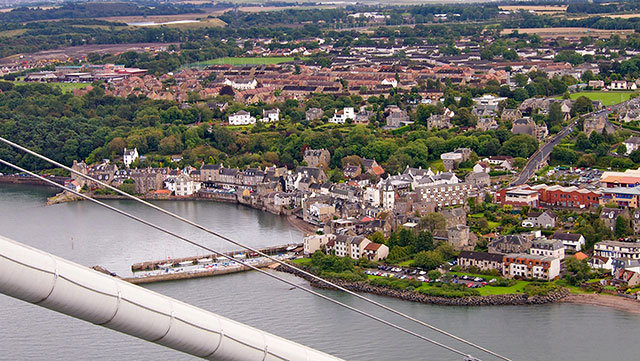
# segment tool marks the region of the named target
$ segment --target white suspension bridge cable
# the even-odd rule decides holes
[[[266,271],[240,259],[236,259],[224,253],[200,244],[160,226],[131,214],[118,208],[114,207],[76,191],[65,187],[53,181],[0,158],[0,163],[13,168],[71,193],[131,219],[174,237],[189,244],[230,260],[237,262],[244,266],[261,273],[286,284],[326,300],[376,321],[443,348],[447,350],[470,359],[477,360],[468,354],[449,346],[424,336],[388,321],[322,294],[318,292],[299,285],[272,273]]]
[[[332,287],[340,290],[394,314],[411,321],[486,353],[503,360],[508,361],[512,360],[486,348],[411,316],[359,294],[290,264],[274,258],[254,248],[239,242],[233,240],[215,231],[211,230],[206,227],[157,206],[103,182],[95,179],[25,147],[1,137],[0,141],[4,143],[66,170],[70,172],[102,186],[135,201],[143,204],[169,216],[181,221],[228,242],[237,246],[256,253],[277,263],[294,270]]]

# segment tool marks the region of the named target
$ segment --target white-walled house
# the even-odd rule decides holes
[[[236,113],[229,116],[229,125],[244,125],[255,124],[256,122],[256,118],[251,116],[249,112],[242,110]]]
[[[385,181],[381,181],[380,187],[381,185],[382,205],[384,210],[389,211],[393,209],[395,204],[395,190],[392,185],[390,177]]]
[[[628,89],[628,85],[627,81],[621,80],[619,81],[612,81],[609,87],[609,89],[614,90],[626,90]]]
[[[353,107],[346,107],[342,109],[344,110],[337,111],[334,115],[329,121],[330,123],[343,124],[349,119],[354,120],[355,118],[355,111]]]
[[[304,244],[303,251],[304,255],[308,256],[311,255],[318,250],[320,250],[324,247],[326,247],[329,242],[335,240],[336,236],[333,234],[326,234],[320,235],[314,234],[304,238],[303,243]]]
[[[126,167],[130,167],[130,166],[135,160],[139,158],[139,154],[138,153],[137,148],[130,149],[124,148],[123,157],[123,162]]]
[[[473,168],[473,172],[476,173],[489,173],[491,172],[491,168],[489,164],[486,162],[478,162]]]
[[[200,186],[200,182],[194,182],[189,176],[184,174],[179,174],[181,175],[176,176],[174,180],[175,184],[175,190],[174,192],[176,196],[189,196],[193,194],[199,190]]]
[[[577,234],[560,232],[555,232],[551,238],[551,240],[558,240],[562,242],[568,250],[571,250],[576,252],[581,251],[585,244],[585,238],[581,234]]]
[[[381,194],[380,190],[377,186],[373,185],[366,188],[365,187],[363,198],[366,203],[373,207],[379,207],[381,204]]]
[[[640,137],[636,136],[631,136],[621,144],[624,144],[626,148],[626,155],[630,154],[634,151],[640,148]]]
[[[257,86],[257,81],[254,79],[235,79],[233,80],[225,79],[224,84],[228,85],[237,90],[244,90],[255,89]]]
[[[609,257],[604,257],[596,255],[594,255],[588,262],[589,266],[594,269],[599,269],[603,270],[612,271],[613,269],[613,258]]]
[[[274,108],[276,109],[264,110],[263,111],[263,118],[260,120],[263,122],[276,122],[280,120],[280,112],[279,108]]]
[[[386,245],[376,244],[362,236],[354,236],[338,235],[333,241],[334,244],[332,248],[334,251],[336,256],[343,257],[349,257],[353,259],[367,258],[376,261],[384,259],[388,256],[389,250]]]
[[[397,87],[398,83],[398,81],[394,78],[385,78],[381,83],[381,85],[385,85],[390,86],[394,88]]]
[[[163,182],[164,188],[168,190],[169,192],[174,193],[176,188],[175,185],[175,176],[168,176]]]
[[[379,261],[384,259],[388,256],[389,252],[388,246],[381,244],[371,242],[364,247],[363,256],[368,259],[374,261]]]
[[[363,257],[365,247],[372,242],[365,238],[360,236],[361,237],[353,237],[351,240],[349,249],[350,251],[350,257],[353,259],[358,259],[362,257]]]
[[[543,239],[534,240],[529,251],[530,254],[561,259],[564,259],[565,255],[565,248],[564,244],[560,241],[555,241]]]
[[[480,97],[473,98],[474,108],[484,111],[494,112],[498,110],[499,103],[507,99],[506,97],[498,97],[490,94],[486,94]]]

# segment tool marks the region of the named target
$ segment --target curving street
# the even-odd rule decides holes
[[[525,184],[532,176],[548,158],[553,149],[554,146],[558,144],[568,135],[572,132],[578,120],[574,120],[560,132],[553,136],[553,138],[537,150],[529,159],[526,165],[511,184],[511,186]],[[618,104],[606,107],[600,111],[588,114],[586,119],[609,114],[623,108],[628,101],[626,101]]]

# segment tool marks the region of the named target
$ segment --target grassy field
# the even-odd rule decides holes
[[[53,86],[59,87],[62,91],[63,92],[70,92],[74,90],[75,89],[82,89],[92,84],[86,83],[51,83],[52,87]]]
[[[88,83],[66,83],[56,82],[52,82],[50,83],[46,83],[46,84],[51,86],[60,88],[62,92],[70,92],[74,90],[75,89],[82,89],[92,84]],[[21,81],[23,80],[17,80],[13,82],[13,83],[17,85],[32,84],[32,83]]]
[[[0,37],[9,37],[16,36],[24,34],[27,30],[28,29],[12,29],[14,30],[10,30],[0,31]]]
[[[221,58],[188,64],[186,67],[192,68],[196,68],[205,67],[211,65],[227,64],[234,65],[257,64],[277,64],[294,61],[294,57],[224,57],[226,58]]]
[[[584,96],[592,100],[600,100],[604,106],[614,105],[625,101],[629,99],[633,92],[613,92],[595,92],[585,91],[571,94],[570,97],[573,101],[581,96]]]

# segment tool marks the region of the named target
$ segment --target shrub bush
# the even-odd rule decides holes
[[[532,282],[524,287],[523,292],[531,296],[542,296],[546,295],[550,292],[557,290],[559,288],[555,285],[550,283],[540,282]]]
[[[394,289],[399,290],[403,290],[411,288],[414,289],[420,287],[421,282],[413,279],[412,280],[404,279],[405,280],[390,278],[376,278],[369,281],[370,284],[374,286],[385,287]]]
[[[454,298],[458,298],[474,296],[480,296],[480,294],[477,290],[473,289],[469,289],[462,285],[443,284],[439,287],[429,288],[419,290],[420,293],[430,296],[439,297]]]

